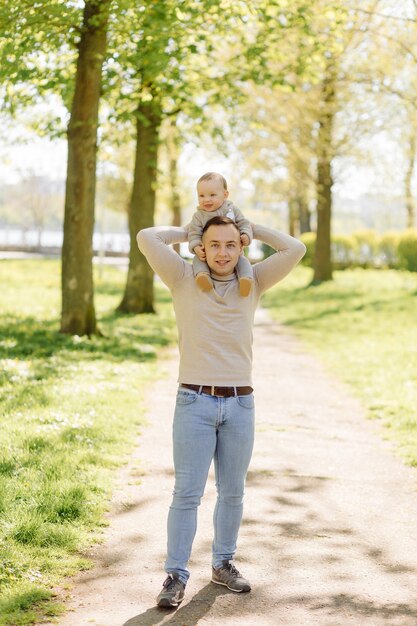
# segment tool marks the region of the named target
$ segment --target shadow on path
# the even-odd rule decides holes
[[[194,625],[208,613],[219,596],[225,595],[229,595],[233,593],[222,587],[209,583],[204,587],[185,605],[181,606],[178,610],[172,611],[155,607],[149,608],[143,613],[131,618],[122,625],[124,626],[158,626],[164,624],[168,624],[172,626]]]
[[[387,619],[414,618],[412,624],[417,624],[417,608],[404,603],[390,603],[384,604],[347,594],[339,594],[335,595],[329,595],[305,597],[295,596],[291,598],[282,598],[282,605],[294,605],[299,606],[303,604],[309,612],[313,613],[318,611],[341,620],[344,614],[351,616],[357,616],[358,625],[364,622],[358,621],[363,618]],[[372,625],[375,622],[365,622]],[[408,621],[403,625],[412,623]]]

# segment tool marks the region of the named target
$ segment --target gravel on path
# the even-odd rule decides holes
[[[240,625],[245,626],[417,626],[417,473],[399,460],[390,444],[382,438],[381,425],[367,420],[359,402],[311,356],[289,330],[273,323],[261,309],[256,320],[254,339],[254,369],[257,422],[255,450],[247,482],[244,517],[241,529],[236,564],[253,586],[250,594],[236,594],[210,582],[211,517],[216,497],[212,472],[199,513],[199,524],[190,564],[191,576],[182,605],[176,612],[155,608],[155,598],[163,583],[167,515],[173,484],[171,448],[171,425],[176,389],[177,353],[171,349],[161,363],[164,375],[147,391],[148,426],[144,429],[129,466],[122,470],[104,543],[90,552],[96,567],[76,577],[68,599],[69,612],[59,620],[60,626],[196,626]]]

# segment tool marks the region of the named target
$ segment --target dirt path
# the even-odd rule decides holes
[[[261,310],[255,329],[255,389],[257,409],[257,430],[255,451],[248,479],[245,510],[236,563],[253,584],[253,593],[239,595],[210,583],[211,516],[215,495],[212,474],[199,513],[199,525],[190,566],[192,574],[183,604],[175,613],[156,608],[153,603],[164,578],[165,524],[173,484],[170,435],[175,388],[176,352],[172,351],[163,365],[167,375],[148,392],[149,420],[131,464],[123,473],[120,491],[115,494],[114,509],[106,543],[95,550],[96,568],[80,576],[72,590],[69,613],[59,622],[61,626],[146,626],[167,624],[171,626],[268,625],[297,626],[417,626],[417,474],[394,457],[392,447],[381,439],[379,425],[365,420],[361,406],[350,397],[345,387],[327,375],[319,363],[284,329],[268,320]],[[142,472],[141,485],[134,484]]]

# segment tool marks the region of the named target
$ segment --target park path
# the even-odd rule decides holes
[[[404,466],[382,436],[379,423],[366,421],[363,409],[343,385],[331,377],[288,330],[271,321],[261,309],[255,325],[255,393],[257,409],[257,426],[255,452],[248,477],[245,510],[236,563],[254,585],[251,594],[235,594],[210,583],[211,514],[215,496],[212,474],[199,511],[199,525],[190,566],[192,574],[182,606],[174,612],[156,608],[153,603],[164,578],[165,523],[173,482],[170,435],[177,371],[176,350],[169,351],[162,362],[163,376],[146,392],[149,425],[144,429],[129,466],[122,471],[105,543],[91,552],[97,567],[75,579],[68,601],[69,611],[59,622],[60,626],[196,626],[242,625],[253,626],[417,626],[417,472]]]

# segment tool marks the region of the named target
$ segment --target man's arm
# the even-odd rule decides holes
[[[302,258],[306,251],[305,245],[300,241],[284,233],[269,228],[264,226],[254,224],[253,227],[254,238],[259,240],[275,249],[276,253],[264,260],[254,265],[254,275],[260,287],[262,293],[284,278]]]
[[[139,248],[146,258],[149,264],[167,286],[171,288],[178,280],[181,280],[184,275],[186,263],[169,245],[187,241],[187,230],[179,227],[152,227],[141,230],[137,235],[137,242]]]

